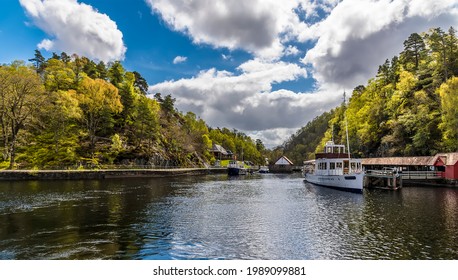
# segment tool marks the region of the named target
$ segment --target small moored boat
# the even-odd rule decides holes
[[[227,171],[229,176],[244,175],[248,174],[247,173],[247,169],[245,167],[244,162],[237,161],[235,160],[231,160],[228,165],[227,167]]]
[[[266,166],[261,166],[258,171],[258,173],[269,173],[269,168]]]

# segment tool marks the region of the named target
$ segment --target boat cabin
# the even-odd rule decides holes
[[[345,152],[345,146],[336,144],[332,141],[328,141],[325,146],[324,153],[316,153],[316,160],[308,161],[304,162],[304,171],[307,173],[313,173],[317,175],[326,175],[324,176],[333,175],[345,175],[355,173],[360,173],[363,171],[361,161],[360,159],[354,159],[350,157],[350,154]]]
[[[335,145],[333,141],[329,141],[325,143],[324,153],[316,153],[316,159],[321,158],[350,158],[350,154],[345,152],[345,145],[340,144],[336,144]]]

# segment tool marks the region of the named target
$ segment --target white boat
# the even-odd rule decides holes
[[[310,183],[327,187],[348,191],[362,193],[364,180],[364,172],[362,168],[362,164],[361,159],[357,159],[351,158],[349,143],[347,118],[345,113],[345,117],[347,148],[347,152],[345,152],[345,146],[336,144],[332,141],[328,141],[325,145],[324,153],[317,153],[315,156],[315,160],[304,162],[304,172],[305,180]],[[345,92],[344,94],[344,105],[345,103]]]
[[[245,175],[247,174],[247,170],[245,167],[244,162],[240,162],[235,160],[231,160],[228,165],[227,167],[227,171],[229,176],[241,175]]]
[[[313,184],[348,191],[361,193],[363,189],[363,185],[364,173],[362,169],[362,164],[360,159],[351,158],[349,154],[345,152],[345,145],[336,145],[333,141],[329,141],[326,143],[324,153],[317,153],[315,160],[308,161],[304,162],[304,172],[305,180]]]
[[[260,173],[269,173],[269,168],[266,166],[260,166],[259,170],[257,171]]]

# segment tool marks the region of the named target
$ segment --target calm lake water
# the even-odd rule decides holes
[[[449,188],[405,187],[399,191],[365,190],[362,195],[323,188],[305,183],[300,174],[286,175],[265,174],[245,176],[233,179],[224,175],[168,178],[164,179],[135,178],[100,180],[0,182],[0,259],[291,259],[300,260],[319,259],[458,259],[458,190]]]

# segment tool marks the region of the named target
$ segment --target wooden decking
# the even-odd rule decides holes
[[[365,174],[364,183],[364,188],[377,188],[394,190],[398,189],[402,187],[402,176],[396,170],[392,169],[385,169],[381,170],[367,170]]]

